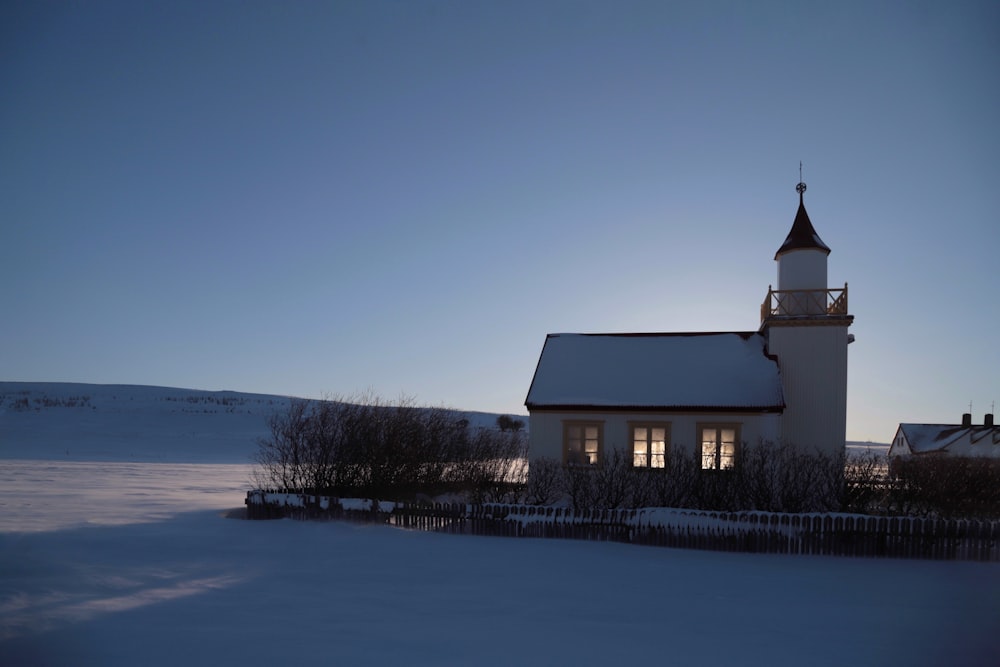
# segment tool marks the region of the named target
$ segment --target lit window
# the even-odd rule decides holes
[[[700,439],[701,467],[705,470],[721,470],[733,468],[736,462],[737,449],[739,440],[739,426],[735,424],[719,424],[717,425],[705,425],[699,426]]]
[[[634,467],[664,468],[669,436],[669,424],[632,424],[632,455]]]
[[[564,427],[564,463],[572,465],[597,465],[600,461],[603,425],[599,422],[565,422]]]

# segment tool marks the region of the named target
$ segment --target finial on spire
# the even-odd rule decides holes
[[[802,161],[800,161],[799,169],[800,175],[799,183],[796,186],[796,190],[800,195],[800,201],[803,195],[807,188],[806,184],[802,180]]]

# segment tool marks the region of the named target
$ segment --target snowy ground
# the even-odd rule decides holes
[[[571,665],[619,665],[637,661],[683,665],[1000,665],[1000,564],[726,554],[582,542],[452,536],[337,523],[251,522],[223,518],[224,511],[242,505],[248,472],[246,464],[206,464],[111,461],[112,448],[81,438],[102,460],[27,460],[36,445],[22,430],[15,442],[0,412],[0,665]],[[166,427],[167,417],[145,423],[152,441]],[[142,449],[141,431],[131,450]]]

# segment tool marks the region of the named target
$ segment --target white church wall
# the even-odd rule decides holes
[[[631,443],[630,423],[666,422],[670,425],[670,445],[675,448],[681,448],[690,454],[698,445],[698,424],[734,423],[739,425],[740,438],[741,442],[753,444],[762,441],[778,442],[780,436],[781,422],[780,415],[775,413],[731,413],[727,412],[693,413],[567,411],[553,412],[536,410],[529,415],[530,443],[529,459],[535,459],[545,457],[563,461],[563,424],[568,421],[585,422],[598,422],[602,424],[603,438],[602,446],[605,456],[616,447],[627,451]]]
[[[828,286],[827,279],[827,255],[820,250],[802,249],[787,252],[781,255],[778,262],[778,290],[826,290]]]
[[[846,439],[847,368],[848,326],[826,325],[769,326],[769,352],[778,356],[781,371],[786,407],[781,420],[781,436],[783,440],[808,450],[817,449],[831,455],[840,455],[844,450]]]

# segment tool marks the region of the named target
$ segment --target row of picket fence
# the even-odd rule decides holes
[[[380,502],[274,491],[256,490],[247,493],[247,517],[251,519],[293,518],[298,519],[330,519],[386,524],[401,528],[470,535],[597,540],[681,548],[739,552],[1000,561],[1000,521],[953,520],[913,517],[880,517],[827,514],[787,514],[756,512],[717,512],[662,508],[576,511],[566,508],[489,504],[444,504]]]

